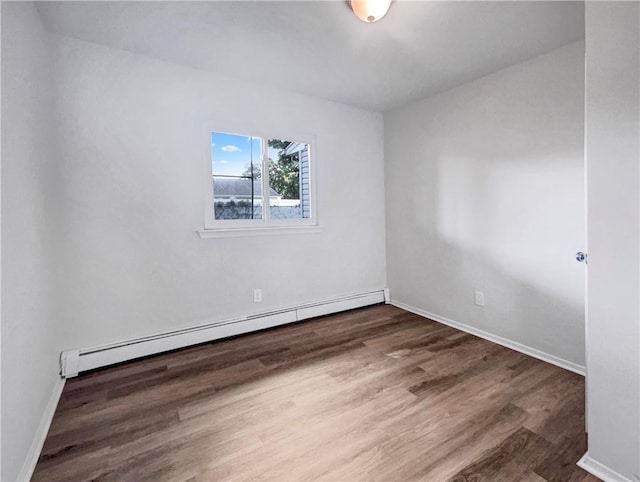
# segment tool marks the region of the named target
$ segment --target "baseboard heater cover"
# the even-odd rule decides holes
[[[88,349],[68,350],[61,353],[60,359],[61,375],[65,378],[75,377],[82,372],[111,365],[138,358],[228,337],[260,330],[311,318],[385,302],[385,289],[342,297],[275,311],[234,318],[167,332]]]

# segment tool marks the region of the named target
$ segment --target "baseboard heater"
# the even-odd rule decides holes
[[[60,356],[61,376],[65,378],[75,377],[82,372],[138,358],[228,337],[260,330],[307,319],[389,301],[389,291],[385,289],[327,300],[279,310],[203,324],[187,328],[129,340],[94,348],[63,351]]]

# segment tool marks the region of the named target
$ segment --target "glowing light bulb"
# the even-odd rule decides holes
[[[360,19],[368,23],[372,23],[381,19],[389,10],[392,0],[351,0],[350,5],[355,15]]]

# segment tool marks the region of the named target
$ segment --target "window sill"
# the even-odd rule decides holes
[[[255,236],[263,236],[299,234],[313,234],[322,232],[323,227],[315,225],[309,225],[305,226],[279,226],[252,228],[253,227],[231,228],[221,228],[196,230],[201,239],[210,238],[244,237]]]

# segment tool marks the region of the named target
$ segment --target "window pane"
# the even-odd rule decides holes
[[[309,145],[302,143],[277,139],[268,139],[269,177],[270,190],[269,195],[270,217],[274,219],[283,219],[310,218],[311,214],[310,203],[309,174]]]
[[[262,211],[261,150],[261,138],[217,132],[213,132],[211,140],[213,189],[214,197],[214,211],[215,219],[259,219],[263,217]]]

